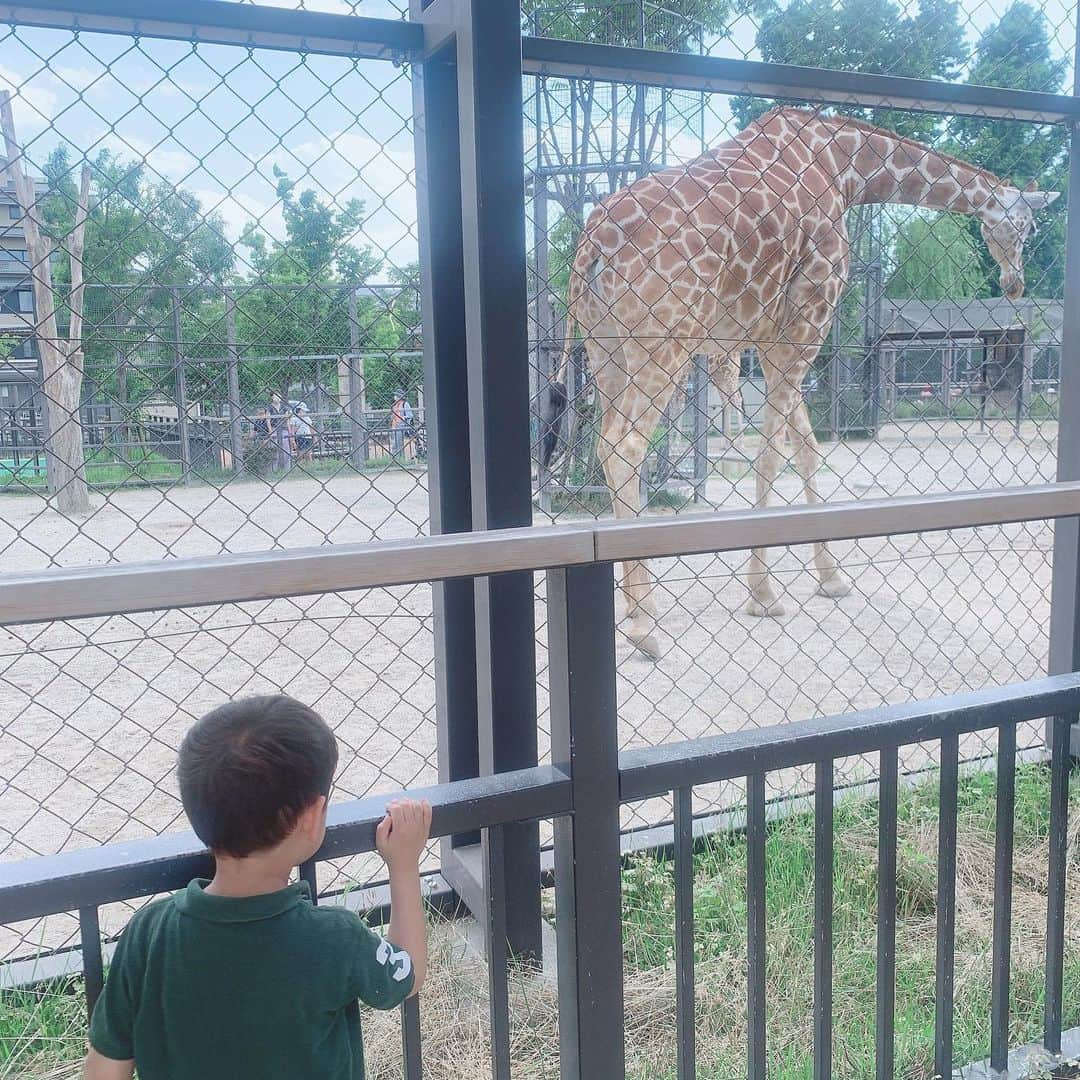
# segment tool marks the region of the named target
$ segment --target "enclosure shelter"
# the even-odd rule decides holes
[[[983,397],[993,398],[1008,415],[1010,407],[1029,410],[1036,396],[1049,401],[1056,397],[1060,376],[1059,343],[1063,316],[1062,301],[1028,298],[1016,305],[999,298],[958,302],[886,301],[882,353],[882,383],[886,418],[901,419],[899,405],[903,401],[925,403],[928,397],[939,403],[946,413],[953,412],[959,400],[978,403],[981,411]]]
[[[1068,851],[1080,649],[1080,245],[1076,11],[1011,5],[778,4],[765,13],[725,4],[460,1],[288,4],[188,0],[174,12],[126,0],[24,0],[0,28],[12,118],[5,135],[37,193],[28,209],[50,249],[29,336],[62,360],[57,371],[22,370],[50,414],[31,467],[0,491],[0,1007],[21,1033],[11,1068],[63,1070],[77,1054],[117,936],[140,905],[209,866],[183,820],[174,774],[175,750],[195,718],[232,695],[289,692],[325,715],[341,744],[326,846],[298,871],[321,903],[386,914],[372,830],[392,792],[423,790],[437,807],[424,891],[435,908],[470,913],[482,933],[445,993],[384,1020],[379,1053],[411,1080],[469,1061],[491,1076],[778,1075],[791,1064],[814,1075],[949,1075],[963,1066],[1062,1060],[1080,1029],[1080,889]],[[74,469],[89,508],[66,509],[48,441],[62,427],[81,436]],[[584,448],[543,459],[553,384],[560,379]],[[708,400],[716,402],[744,398],[744,423],[728,429]],[[647,635],[629,625],[650,605]]]

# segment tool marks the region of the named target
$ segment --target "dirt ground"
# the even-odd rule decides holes
[[[337,798],[435,781],[434,668],[430,586],[409,587],[0,630],[0,861],[168,831],[181,820],[172,771],[178,741],[193,718],[230,695],[283,690],[312,703],[333,723],[343,747]],[[618,645],[621,743],[629,748],[1035,677],[1046,667],[1052,527],[1033,524],[839,544],[836,549],[856,588],[840,601],[816,596],[809,549],[777,550],[772,557],[789,611],[777,620],[744,615],[746,553],[655,561],[665,655],[655,664]],[[5,571],[413,536],[427,531],[426,473],[394,470],[377,477],[287,478],[277,483],[113,492],[84,521],[72,522],[46,508],[39,496],[0,497],[0,547]],[[827,446],[821,489],[830,500],[1042,482],[1053,478],[1054,425],[1024,428],[1018,439],[1004,423],[983,436],[963,426],[921,424],[886,430],[876,442]],[[708,486],[709,501],[722,508],[751,504],[753,497],[752,442],[712,440],[719,464]],[[537,578],[539,705],[546,711],[543,581]],[[671,814],[666,804],[627,807],[626,824],[654,823]],[[839,762],[839,780],[853,781],[871,774],[873,762]],[[789,471],[780,480],[780,498],[799,501],[800,481]],[[701,790],[695,808],[721,805],[735,794]],[[933,748],[912,747],[904,764],[913,768],[929,761]],[[984,746],[973,736],[963,749],[973,755]],[[345,869],[353,879],[367,872],[359,862]],[[788,775],[777,782],[790,790],[801,781]]]

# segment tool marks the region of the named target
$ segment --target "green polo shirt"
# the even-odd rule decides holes
[[[414,979],[410,957],[370,930],[357,915],[341,908],[312,906],[306,882],[260,897],[231,898],[206,894],[204,880],[194,880],[184,892],[148,905],[133,917],[120,939],[91,1022],[90,1042],[106,1058],[135,1061],[140,1080],[355,1080],[364,1080],[364,1067],[358,1001],[385,1010],[400,1004],[412,990]]]

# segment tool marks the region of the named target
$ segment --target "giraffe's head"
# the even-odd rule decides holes
[[[1058,197],[1059,193],[1037,191],[1032,184],[1025,191],[1008,184],[996,191],[981,213],[981,232],[991,254],[1001,270],[1000,285],[1005,296],[1015,301],[1023,295],[1025,287],[1023,256],[1023,248],[1027,239],[1035,230],[1035,214],[1049,205]]]

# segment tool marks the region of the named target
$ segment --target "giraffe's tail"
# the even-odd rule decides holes
[[[571,355],[575,345],[575,329],[578,303],[589,285],[591,273],[600,255],[600,250],[593,239],[591,225],[600,207],[596,207],[579,240],[569,277],[565,336],[558,367],[547,387],[547,399],[544,405],[541,456],[544,467],[549,466],[561,450],[565,448],[565,419],[567,410]]]

